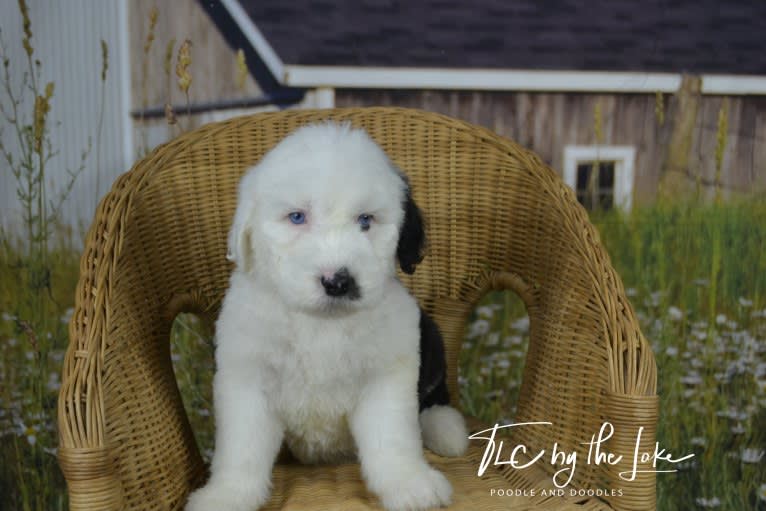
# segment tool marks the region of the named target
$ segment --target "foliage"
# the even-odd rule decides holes
[[[51,190],[47,173],[49,164],[57,155],[49,136],[55,87],[54,81],[43,84],[41,77],[43,64],[35,55],[32,27],[26,2],[18,0],[23,26],[24,69],[20,77],[11,72],[11,62],[0,31],[0,58],[3,66],[1,82],[0,113],[3,123],[0,133],[0,154],[3,172],[9,172],[15,180],[17,197],[22,210],[24,232],[20,240],[12,240],[2,232],[0,307],[3,323],[0,329],[1,350],[0,380],[14,384],[3,386],[0,395],[0,456],[5,462],[0,472],[0,492],[14,510],[63,509],[66,505],[61,487],[63,482],[55,456],[57,441],[54,422],[59,374],[66,339],[65,325],[61,320],[71,300],[71,293],[61,294],[71,287],[76,276],[75,255],[62,238],[54,248],[51,240],[62,229],[57,223],[61,208],[79,175],[84,171],[90,147],[82,152],[80,164],[76,170],[67,170],[68,178],[61,190]],[[102,41],[103,68],[101,78],[105,81],[108,49]]]

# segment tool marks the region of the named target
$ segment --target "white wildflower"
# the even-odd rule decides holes
[[[725,324],[727,320],[726,316],[723,314],[718,314],[715,319],[716,323],[716,324],[721,325]]]
[[[680,378],[681,383],[689,385],[702,385],[703,381],[702,377],[695,371],[691,371],[686,375]]]
[[[739,297],[738,300],[739,304],[743,307],[752,307],[753,303],[753,301],[749,299],[747,299],[743,297]]]
[[[634,288],[630,287],[626,289],[625,292],[628,297],[635,297],[637,294],[637,290]]]
[[[679,308],[675,306],[670,306],[667,312],[668,316],[671,320],[678,321],[682,319],[683,317],[683,311]]]
[[[766,483],[762,483],[764,484],[761,484],[758,490],[758,496],[759,500],[764,501],[766,502]]]
[[[707,337],[707,332],[706,332],[702,330],[693,330],[692,335],[698,340],[703,341],[708,338]]]
[[[476,309],[477,316],[483,317],[487,319],[491,319],[493,317],[495,310],[493,307],[489,306],[481,306]]]
[[[726,369],[726,374],[728,379],[730,379],[737,375],[744,374],[747,370],[746,361],[740,360],[731,361]]]
[[[743,434],[747,431],[746,430],[744,426],[743,426],[741,422],[740,422],[731,428],[731,430],[732,434],[736,435]]]
[[[499,343],[500,334],[497,332],[491,332],[487,337],[485,344],[487,346],[493,347],[498,345]]]
[[[61,385],[59,378],[59,374],[57,372],[53,372],[49,374],[48,384],[47,382],[47,388],[52,391],[56,391],[60,389]]]
[[[9,322],[14,321],[16,320],[16,316],[3,312],[2,315],[2,319],[5,321]]]
[[[703,437],[693,437],[690,441],[691,444],[695,446],[704,447],[707,443],[706,439]]]
[[[522,344],[523,340],[521,336],[517,335],[513,335],[511,336],[507,336],[503,341],[503,345],[504,347],[517,346]]]
[[[705,508],[715,508],[720,507],[721,503],[717,497],[714,497],[710,499],[704,498],[699,498],[695,499],[695,503],[699,506]]]
[[[497,367],[501,369],[506,369],[510,368],[510,361],[507,359],[500,359],[495,362],[496,367]]]
[[[759,463],[763,456],[766,451],[755,448],[746,448],[742,450],[740,457],[743,463],[753,463],[751,464]]]
[[[714,375],[715,380],[718,382],[725,383],[729,381],[728,375],[726,373],[720,372],[716,372]]]
[[[665,353],[667,356],[672,357],[676,357],[678,354],[678,348],[674,346],[670,346],[666,348]]]
[[[511,326],[515,330],[523,332],[528,331],[530,322],[529,321],[529,316],[525,316],[513,322]]]
[[[730,407],[729,409],[716,411],[716,415],[719,417],[725,417],[733,420],[740,421],[745,421],[749,418],[750,414],[746,411],[741,411],[734,407]]]
[[[487,334],[490,329],[490,324],[488,320],[480,319],[475,321],[469,326],[469,330],[467,334],[467,338],[470,339]]]
[[[69,307],[64,313],[61,317],[60,319],[63,324],[68,324],[70,321],[72,317],[74,310],[72,307]]]

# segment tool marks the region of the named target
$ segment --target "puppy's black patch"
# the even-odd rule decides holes
[[[447,369],[443,339],[435,322],[420,308],[420,363],[418,383],[419,412],[434,405],[449,405],[449,395],[446,381]]]
[[[406,190],[405,198],[403,202],[404,218],[400,231],[397,247],[397,256],[401,269],[408,274],[413,274],[415,270],[415,265],[421,262],[423,258],[422,253],[426,243],[425,228],[422,213],[414,201],[411,196],[409,185]]]

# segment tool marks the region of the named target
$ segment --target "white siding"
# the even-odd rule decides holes
[[[54,150],[59,152],[48,165],[46,172],[49,197],[58,195],[69,179],[67,170],[76,170],[80,165],[82,151],[92,142],[92,149],[86,161],[85,171],[79,176],[69,197],[61,211],[61,222],[72,228],[75,239],[89,226],[98,201],[109,188],[116,177],[127,169],[133,158],[129,112],[129,63],[127,41],[127,0],[28,0],[35,58],[41,61],[41,83],[55,82],[55,91],[49,115],[50,133]],[[19,88],[26,65],[22,44],[22,24],[16,1],[0,1],[0,27],[11,65],[14,87]],[[16,195],[16,183],[4,161],[0,166],[0,219],[2,227],[7,233],[23,236],[21,210]],[[109,67],[104,94],[104,109],[99,151],[97,147],[101,91],[101,38],[107,42],[109,49]],[[2,119],[3,143],[12,147],[15,134],[7,122]],[[27,94],[28,101],[24,106],[30,117],[33,103]],[[6,94],[0,90],[0,101],[6,101]]]

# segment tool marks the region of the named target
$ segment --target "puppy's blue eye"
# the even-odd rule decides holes
[[[361,214],[357,219],[357,224],[358,222],[364,232],[369,229],[373,220],[373,215],[369,214]]]
[[[305,213],[300,211],[296,211],[288,214],[288,218],[292,223],[297,225],[304,224],[306,220]]]

